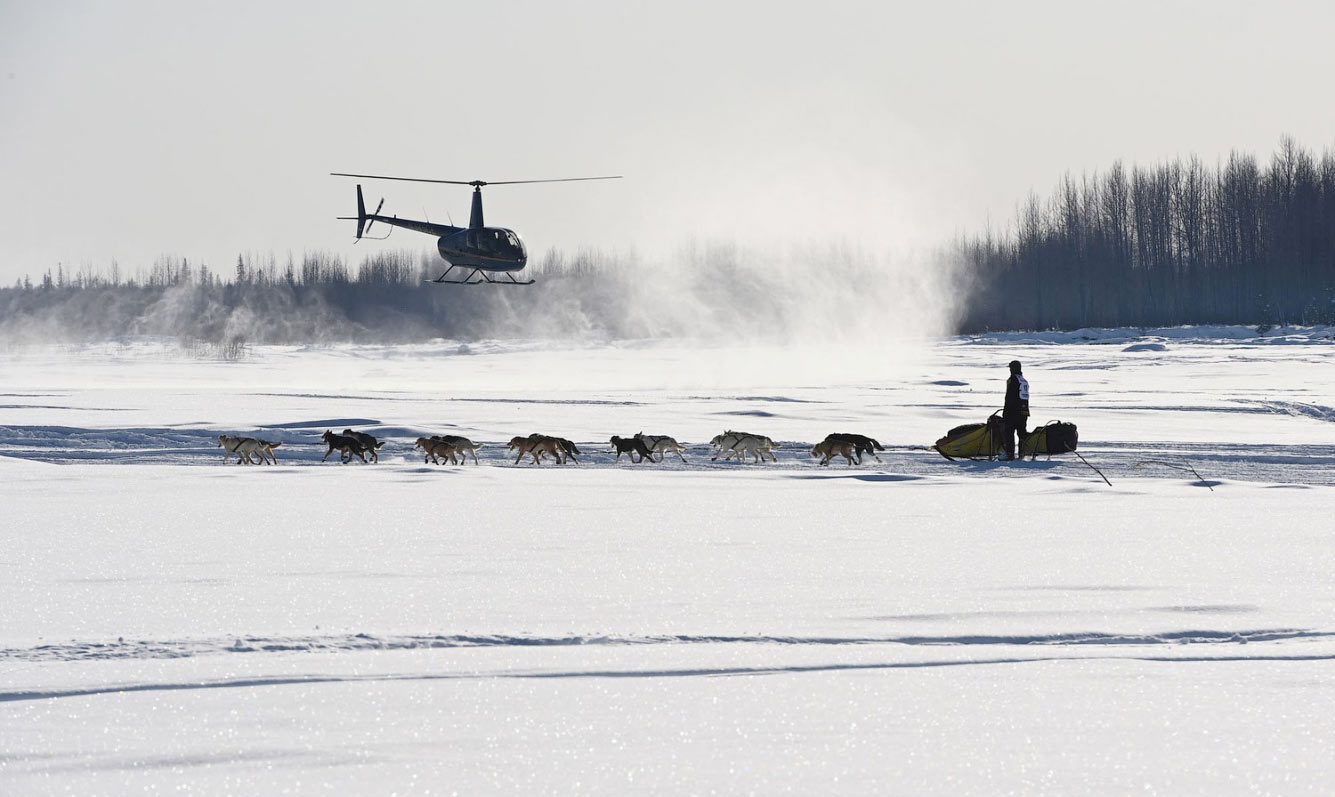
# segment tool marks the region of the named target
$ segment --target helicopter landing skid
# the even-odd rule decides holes
[[[506,274],[508,280],[501,280],[493,279],[480,269],[475,268],[463,280],[449,280],[445,278],[455,267],[451,266],[437,279],[423,281],[439,284],[472,285],[486,284],[507,285],[530,285],[534,283],[532,279],[524,281],[517,280],[510,274]],[[480,279],[474,280],[475,275]]]

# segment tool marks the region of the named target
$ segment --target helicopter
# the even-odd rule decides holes
[[[379,214],[384,202],[382,197],[374,212],[367,214],[360,183],[356,187],[357,216],[337,218],[357,221],[356,239],[361,240],[365,231],[376,221],[438,237],[437,250],[448,266],[439,278],[425,282],[444,284],[475,285],[479,284],[522,285],[533,284],[534,280],[516,280],[513,274],[524,269],[527,262],[527,251],[521,238],[512,229],[485,226],[481,190],[484,186],[619,179],[621,175],[609,176],[487,182],[482,180],[462,181],[330,172],[331,176],[472,186],[473,192],[469,223],[466,228]],[[470,270],[462,279],[447,279],[455,268]],[[493,273],[505,275],[505,280],[492,278]]]

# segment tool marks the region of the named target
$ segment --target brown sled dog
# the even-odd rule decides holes
[[[559,441],[555,438],[538,434],[532,434],[526,437],[515,436],[508,444],[508,448],[519,452],[514,464],[518,465],[525,455],[531,456],[534,464],[540,464],[543,457],[550,455],[560,464],[564,464],[564,456],[562,447]]]
[[[819,463],[822,466],[827,466],[835,455],[843,456],[850,466],[856,464],[854,459],[855,445],[849,442],[831,441],[827,440],[817,444],[812,448],[811,455],[815,457],[823,457]]]
[[[414,447],[423,449],[424,455],[424,463],[430,461],[436,464],[442,464],[441,460],[448,459],[451,464],[457,464],[456,455],[456,447],[448,442],[434,437],[428,438],[418,437]]]
[[[569,440],[535,433],[525,437],[514,437],[508,444],[509,450],[518,450],[518,455],[514,464],[518,464],[526,454],[533,457],[534,464],[540,464],[543,457],[549,454],[560,464],[565,464],[567,457],[578,463],[574,455],[580,453],[577,447]]]

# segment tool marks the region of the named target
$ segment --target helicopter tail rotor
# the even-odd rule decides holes
[[[363,232],[368,233],[376,218],[379,214],[384,202],[384,198],[381,198],[374,212],[368,215],[364,214],[364,208],[362,214],[362,215],[366,220],[365,228]],[[359,196],[359,204],[360,202],[360,194]]]

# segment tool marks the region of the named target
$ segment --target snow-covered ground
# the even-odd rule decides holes
[[[1335,347],[1329,330],[1084,330],[844,347],[741,348],[656,341],[576,347],[549,342],[367,347],[254,347],[241,362],[209,361],[155,341],[0,352],[0,496],[12,521],[0,527],[0,793],[115,793],[130,791],[441,793],[814,792],[1324,792],[1335,782],[1335,521]],[[982,419],[1000,404],[1008,360],[1024,360],[1036,416],[1078,423],[1081,452],[1113,485],[1071,456],[1021,463],[951,463],[925,448],[951,426]],[[808,447],[833,430],[867,433],[887,445],[879,463],[818,468]],[[615,464],[604,440],[642,430],[688,443],[687,463]],[[579,465],[514,466],[504,441],[535,430],[574,439],[583,451]],[[768,435],[781,443],[776,464],[711,463],[705,442],[728,427]],[[320,432],[352,426],[388,440],[378,465],[324,463]],[[460,433],[484,444],[481,467],[424,465],[411,441],[430,433]],[[220,432],[280,440],[279,467],[221,466]]]

